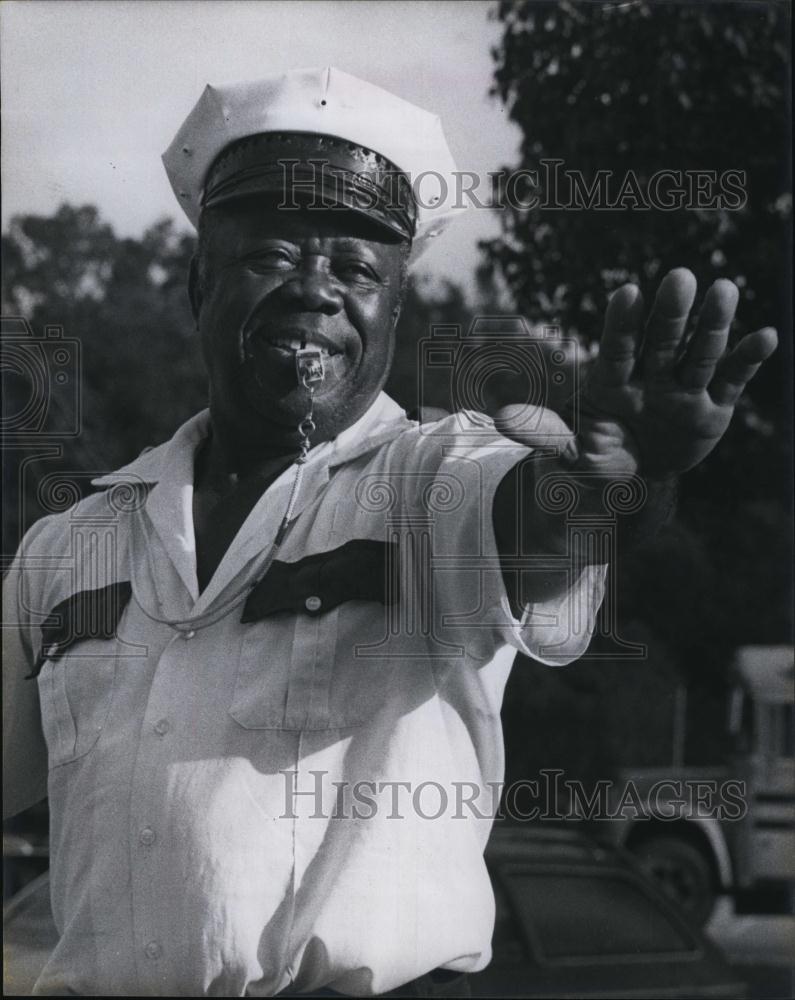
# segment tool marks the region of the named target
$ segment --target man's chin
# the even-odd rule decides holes
[[[299,448],[301,440],[299,426],[310,414],[310,396],[306,389],[296,387],[277,399],[265,396],[264,392],[245,392],[250,416],[246,421],[249,426],[258,423],[264,436],[270,444],[293,445]],[[363,410],[357,393],[350,393],[344,382],[336,384],[325,384],[317,389],[311,402],[311,410],[315,429],[309,436],[313,445],[334,437],[355,421]]]

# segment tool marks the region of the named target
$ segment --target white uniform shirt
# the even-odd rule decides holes
[[[288,502],[295,467],[288,469],[257,502],[203,593],[197,591],[192,511],[194,453],[210,425],[206,411],[189,420],[172,439],[97,483],[107,489],[32,526],[7,581],[7,649],[5,672],[7,796],[13,810],[50,793],[52,909],[61,938],[37,984],[37,993],[262,996],[327,987],[356,996],[388,991],[436,967],[476,972],[489,962],[494,908],[482,852],[504,773],[500,702],[516,649],[550,663],[565,663],[584,652],[602,596],[603,567],[572,575],[565,597],[529,608],[520,622],[509,611],[490,515],[496,485],[527,450],[501,437],[476,414],[456,414],[428,429],[413,422],[383,393],[354,426],[310,452],[292,526],[269,569],[266,558]],[[111,595],[109,638],[91,637],[91,612],[73,596],[99,590]],[[60,604],[60,622],[51,620],[37,681],[26,678],[42,648],[42,621]],[[130,582],[132,598],[110,586]]]

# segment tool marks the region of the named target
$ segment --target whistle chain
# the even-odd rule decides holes
[[[310,438],[316,427],[313,416],[315,384],[323,382],[325,375],[321,353],[314,349],[302,349],[297,355],[296,363],[298,378],[308,393],[309,401],[308,412],[298,425],[300,454],[295,461],[296,471],[285,513],[275,537],[253,584],[249,584],[222,604],[206,614],[182,619],[171,619],[155,613],[141,602],[141,596],[147,589],[145,582],[137,580],[133,589],[136,601],[145,615],[153,621],[167,625],[183,633],[200,628],[209,627],[229,614],[246,600],[251,590],[267,571],[291,524],[311,443]],[[132,520],[132,532],[141,531],[139,544],[141,551],[148,551],[147,535],[141,524],[142,513],[140,509]],[[146,561],[133,560],[133,575],[136,575],[136,567],[140,565],[142,572]]]
[[[295,461],[296,471],[287,507],[274,541],[274,549],[279,547],[291,523],[303,476],[303,471],[311,445],[310,438],[316,427],[313,417],[315,383],[323,381],[324,373],[320,352],[312,352],[309,365],[306,357],[310,352],[300,351],[296,359],[297,370],[301,382],[308,392],[309,400],[308,412],[298,425],[298,431],[300,439],[300,453]]]

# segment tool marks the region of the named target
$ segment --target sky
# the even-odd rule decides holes
[[[2,224],[18,213],[50,214],[63,202],[96,204],[119,235],[139,237],[154,220],[170,214],[189,232],[159,158],[207,83],[220,84],[266,76],[293,68],[331,65],[365,79],[439,115],[458,167],[481,175],[517,161],[519,135],[498,99],[489,96],[493,65],[489,49],[500,37],[500,25],[487,17],[493,3],[432,0],[148,0],[5,0],[0,6],[0,46],[2,94]],[[499,233],[499,221],[493,211],[472,208],[423,256],[421,269],[438,278],[451,278],[466,288],[478,259],[476,242]]]

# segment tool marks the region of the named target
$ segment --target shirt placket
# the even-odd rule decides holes
[[[173,741],[179,735],[174,729],[175,701],[183,684],[180,676],[190,669],[195,657],[199,656],[201,642],[198,631],[186,629],[176,632],[159,657],[143,716],[131,788],[129,839],[135,957],[141,992],[163,996],[170,982],[180,990],[191,977],[184,965],[187,957],[179,953],[180,929],[171,924],[167,899],[168,889],[164,879],[178,876],[173,866],[177,859],[168,829],[169,813],[165,776],[174,757]]]

